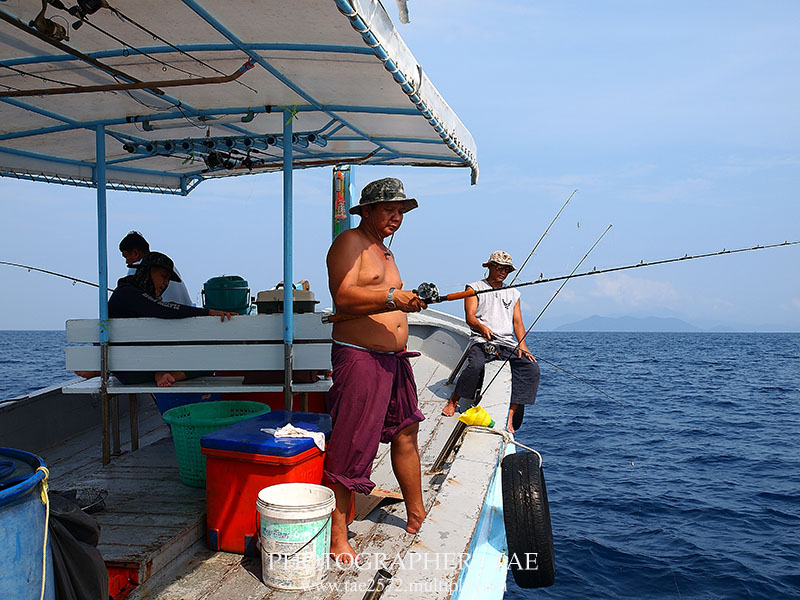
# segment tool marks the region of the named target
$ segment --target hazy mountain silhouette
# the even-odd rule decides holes
[[[669,317],[632,317],[628,316],[618,317],[602,317],[594,314],[593,316],[574,322],[562,325],[554,329],[554,331],[579,331],[602,332],[699,332],[703,330],[677,318]]]

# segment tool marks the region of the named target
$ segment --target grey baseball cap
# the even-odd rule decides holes
[[[399,179],[390,177],[374,181],[366,185],[362,190],[359,204],[349,209],[350,214],[356,214],[361,215],[362,207],[366,205],[374,204],[384,202],[403,202],[403,212],[405,213],[418,207],[417,199],[411,198],[407,198],[405,195],[403,184]]]

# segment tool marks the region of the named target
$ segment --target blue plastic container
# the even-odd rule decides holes
[[[288,482],[320,484],[323,476],[324,453],[316,447],[311,438],[277,438],[260,430],[265,428],[276,429],[290,423],[297,427],[327,435],[332,431],[330,415],[293,412],[282,410],[260,415],[204,435],[201,439],[202,452],[206,458],[207,541],[211,549],[255,556],[259,554],[256,545],[259,517],[256,509],[259,492],[268,486]]]
[[[156,401],[157,407],[162,415],[167,411],[173,408],[190,404],[205,402],[215,402],[221,400],[221,394],[215,393],[158,393],[153,395]]]
[[[36,470],[47,465],[38,456],[19,450],[0,447],[0,566],[0,598],[19,600],[39,600],[41,594],[42,576],[42,561],[46,559],[46,582],[44,599],[55,600],[52,558],[49,538],[44,557],[43,548],[46,523],[46,506],[41,502],[40,491],[44,473]]]
[[[310,438],[276,438],[261,432],[262,427],[277,429],[290,423],[296,427],[311,431],[324,433],[328,437],[332,429],[330,416],[326,414],[291,412],[284,410],[279,410],[260,415],[234,424],[205,435],[201,439],[201,448],[279,457],[293,457],[314,447],[314,441]]]

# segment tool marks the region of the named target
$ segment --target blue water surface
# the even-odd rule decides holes
[[[555,545],[557,572],[555,586],[539,590],[521,590],[509,576],[505,599],[562,598],[708,598],[800,598],[800,338],[800,334],[622,333],[537,333],[528,344],[535,353],[599,387],[613,399],[540,361],[542,380],[536,405],[527,413],[518,440],[542,451]]]
[[[7,331],[0,331],[0,402],[52,385],[60,383],[75,377],[74,373],[67,372],[65,365],[65,356],[66,336],[63,330],[32,331],[28,330]]]

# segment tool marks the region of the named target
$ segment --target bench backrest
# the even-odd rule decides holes
[[[219,370],[249,371],[258,370],[284,370],[283,314],[236,316],[224,323],[217,317],[199,317],[180,319],[137,318],[133,319],[111,319],[109,327],[109,369],[119,371],[190,370],[194,371]],[[331,325],[322,323],[320,313],[296,314],[294,324],[293,366],[295,370],[330,370]],[[67,320],[66,333],[68,344],[92,344],[66,347],[66,366],[69,371],[98,370],[100,366],[99,329],[97,319]]]

